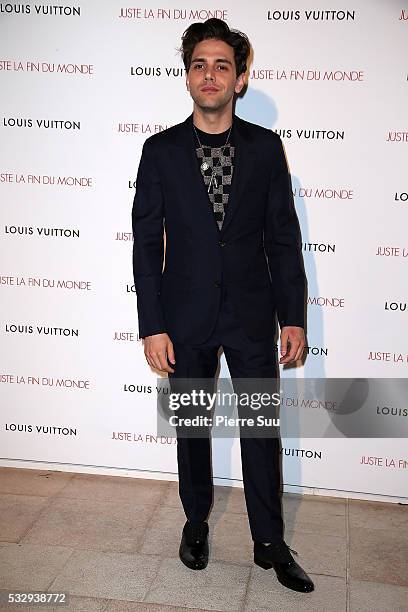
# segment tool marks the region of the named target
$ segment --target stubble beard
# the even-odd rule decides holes
[[[213,104],[209,105],[204,102],[200,96],[195,97],[191,96],[196,105],[203,113],[212,114],[224,109],[230,103],[231,97],[229,98],[225,97],[221,99]]]

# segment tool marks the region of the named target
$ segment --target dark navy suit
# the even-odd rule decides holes
[[[222,229],[218,228],[196,158],[192,114],[183,122],[145,140],[138,173],[132,216],[134,238],[133,265],[138,311],[140,337],[167,332],[174,345],[176,365],[169,378],[214,378],[218,364],[218,348],[223,347],[231,378],[276,378],[278,373],[274,340],[276,332],[276,314],[281,328],[286,325],[304,326],[306,282],[302,258],[299,227],[294,206],[289,173],[280,137],[271,131],[234,116],[235,159],[231,190]],[[240,438],[244,489],[253,540],[269,542],[282,540],[283,524],[280,503],[279,439],[273,438]],[[178,437],[177,451],[180,495],[187,518],[194,521],[206,520],[212,501],[212,484],[210,438]]]
[[[196,159],[192,115],[184,122],[152,136],[145,141],[138,173],[132,219],[134,236],[133,265],[138,308],[140,337],[167,331],[172,340],[188,343],[200,343],[207,339],[214,327],[220,306],[222,285],[228,286],[240,323],[250,338],[257,340],[275,336],[275,309],[281,326],[286,325],[304,326],[304,303],[305,281],[297,219],[294,207],[289,174],[280,137],[273,132],[234,116],[236,150],[231,191],[222,230],[218,228]],[[163,273],[163,228],[166,235],[166,261]]]

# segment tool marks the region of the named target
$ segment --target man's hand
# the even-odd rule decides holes
[[[175,364],[175,360],[173,344],[167,333],[154,334],[156,335],[146,336],[144,339],[144,351],[147,361],[151,367],[159,370],[173,373],[174,369],[169,366],[167,362],[167,358],[171,363]]]
[[[281,328],[280,345],[280,351],[282,356],[279,361],[280,364],[285,364],[296,361],[301,359],[306,345],[305,333],[303,327],[291,326],[285,326]]]

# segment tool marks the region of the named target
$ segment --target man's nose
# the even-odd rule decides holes
[[[207,68],[205,76],[206,81],[207,80],[213,80],[215,79],[215,75],[212,69],[211,68]]]

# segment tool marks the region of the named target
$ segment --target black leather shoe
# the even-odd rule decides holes
[[[208,538],[209,527],[207,522],[199,522],[195,523],[187,521],[183,528],[182,537],[179,550],[179,555],[182,562],[191,569],[198,570],[204,569],[207,566],[209,553]]]
[[[314,584],[307,574],[293,558],[286,543],[282,541],[278,543],[272,543],[268,546],[258,542],[254,542],[254,563],[265,569],[274,568],[279,582],[287,588],[300,592],[310,592],[314,590]]]

